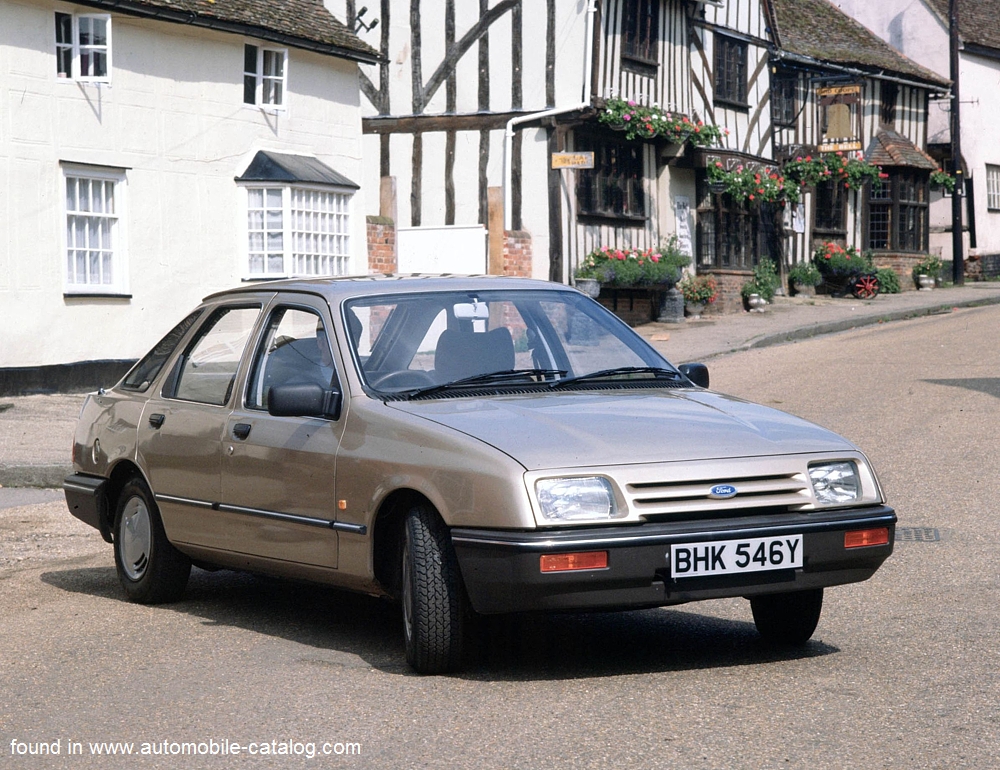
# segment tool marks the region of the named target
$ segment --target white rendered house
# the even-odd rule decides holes
[[[318,0],[296,0],[279,5],[231,0],[61,3],[48,0],[0,0],[0,298],[6,321],[0,340],[0,393],[51,389],[101,381],[141,355],[206,294],[243,281],[294,275],[365,273],[367,268],[362,172],[358,63],[377,61],[377,54],[335,19]]]

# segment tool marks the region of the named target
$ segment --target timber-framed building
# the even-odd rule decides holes
[[[890,162],[897,190],[912,182],[925,187],[933,163],[925,153],[928,95],[947,90],[947,82],[909,61],[823,0],[476,0],[385,0],[362,17],[354,0],[328,0],[328,5],[382,55],[382,63],[362,68],[363,124],[367,186],[394,178],[400,269],[501,270],[568,282],[583,258],[596,247],[655,247],[675,234],[699,271],[716,273],[724,285],[723,309],[738,307],[740,285],[762,256],[787,264],[809,258],[817,237],[906,256],[927,250],[921,228],[899,241],[900,217],[923,216],[904,201],[893,201],[889,209],[865,191],[845,197],[837,191],[809,190],[800,209],[738,201],[709,189],[706,168],[711,162],[774,169],[801,149],[822,148],[829,126],[825,87],[858,85],[845,110],[852,125],[850,142],[878,162]],[[624,99],[726,130],[720,147],[677,146],[661,138],[629,140],[599,119],[610,100]],[[498,228],[490,203],[503,201],[505,247],[503,262],[490,261],[486,237]],[[594,168],[553,168],[554,153],[593,153]],[[887,234],[884,247],[872,240],[877,231]]]

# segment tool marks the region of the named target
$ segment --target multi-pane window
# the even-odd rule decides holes
[[[868,198],[868,248],[879,250],[893,250],[917,252],[926,250],[928,238],[928,173],[905,169],[888,172],[888,179],[882,179],[880,184],[871,186]]]
[[[582,136],[578,142],[580,150],[594,152],[595,160],[593,169],[579,171],[577,175],[577,194],[578,210],[581,215],[586,215],[625,218],[646,218],[643,167],[643,147],[642,143],[600,142]]]
[[[623,48],[622,52],[624,57],[646,63],[657,63],[658,17],[660,0],[626,0],[623,8],[622,27]]]
[[[282,49],[270,49],[246,43],[244,51],[244,102],[248,104],[276,108],[284,106],[287,74],[287,51]]]
[[[1000,166],[996,165],[986,164],[987,209],[991,210],[1000,210]]]
[[[247,189],[248,235],[248,271],[251,276],[301,275],[342,275],[350,272],[350,194],[302,187],[273,186],[269,187],[251,187]]]
[[[722,102],[743,107],[747,107],[747,43],[723,35],[715,34],[714,39],[715,54],[714,93],[715,102]]]
[[[887,179],[882,179],[880,184],[871,186],[869,193],[869,248],[883,250],[891,248],[891,233],[893,190],[893,181],[891,177]]]
[[[112,293],[123,290],[125,282],[122,247],[119,230],[120,212],[119,192],[124,178],[116,173],[101,174],[65,171],[66,251],[66,283],[68,291]]]
[[[815,211],[815,230],[823,231],[825,235],[846,235],[845,221],[846,199],[846,192],[842,184],[830,181],[816,184]]]
[[[895,122],[897,101],[899,89],[898,84],[888,81],[882,81],[881,86],[880,111],[880,123],[887,126],[892,126]]]
[[[58,77],[87,81],[109,81],[111,53],[111,17],[107,15],[75,15],[56,12],[55,17],[56,49],[57,73]]]
[[[797,78],[793,76],[775,76],[771,82],[771,101],[772,121],[776,126],[789,127],[795,127],[797,115]]]
[[[697,220],[697,237],[698,263],[701,267],[751,270],[762,254],[760,209],[743,200],[738,200],[727,194],[712,194],[705,189],[701,195]]]

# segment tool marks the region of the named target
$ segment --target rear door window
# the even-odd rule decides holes
[[[173,398],[215,405],[224,405],[229,401],[243,354],[250,336],[260,312],[259,306],[247,307],[220,307],[206,322],[177,364],[172,392],[163,394]]]

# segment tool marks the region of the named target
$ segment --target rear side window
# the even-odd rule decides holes
[[[127,390],[142,392],[147,390],[179,343],[200,316],[203,310],[199,309],[193,312],[177,325],[165,336],[131,369],[123,380],[120,387]]]
[[[246,307],[224,308],[216,311],[205,323],[174,369],[176,381],[173,387],[173,398],[221,406],[229,401],[243,354],[260,311],[259,307]]]

